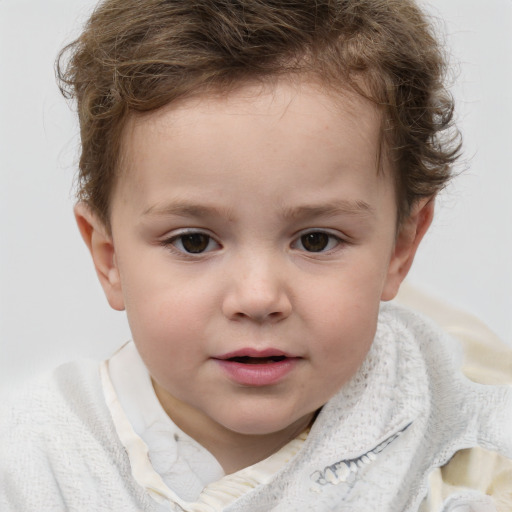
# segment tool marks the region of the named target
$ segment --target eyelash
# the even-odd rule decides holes
[[[301,234],[294,241],[291,246],[292,248],[296,248],[297,244],[301,243],[305,251],[309,254],[325,254],[329,253],[337,248],[340,244],[347,243],[343,239],[336,235],[328,231],[320,229],[312,229],[308,231]],[[321,242],[326,242],[326,246],[317,251],[312,250],[308,250],[303,246],[307,236],[320,235],[328,240],[323,239]],[[314,243],[315,239],[309,240]]]
[[[212,236],[203,231],[190,230],[176,234],[160,242],[161,245],[174,251],[181,255],[188,257],[199,257],[222,247]],[[310,254],[327,254],[339,247],[337,246],[348,243],[338,236],[325,230],[319,229],[312,229],[308,231],[301,233],[292,243],[290,247],[304,252]],[[202,242],[206,244],[204,248],[197,251],[188,250],[184,245],[184,242],[189,236],[189,242],[201,242],[201,239],[195,240],[191,240],[190,238],[195,236],[205,238]],[[313,238],[308,241],[312,243],[320,242],[319,250],[308,250],[304,245],[306,241],[306,237],[316,235],[317,239]],[[218,247],[211,248],[213,244]],[[325,242],[325,247],[320,246]],[[298,245],[302,245],[302,250]],[[319,240],[318,235],[321,235]]]
[[[222,246],[210,235],[202,231],[189,230],[177,234],[165,239],[161,243],[161,245],[174,251],[181,255],[189,257],[197,257],[208,253],[212,251],[212,249],[207,250],[213,243],[219,248]],[[186,237],[190,238],[194,236],[202,237],[206,238],[206,245],[205,249],[196,252],[187,250],[183,244]],[[177,246],[177,242],[181,245],[181,248]]]

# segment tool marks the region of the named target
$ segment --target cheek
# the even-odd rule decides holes
[[[308,294],[308,320],[311,325],[316,325],[318,333],[315,345],[317,354],[328,361],[332,360],[334,364],[339,364],[349,369],[355,365],[354,372],[365,356],[371,345],[375,334],[380,302],[380,292],[379,279],[383,272],[376,268],[372,270],[370,266],[363,266],[364,271],[358,273],[358,267],[338,273],[327,282],[310,290]]]
[[[164,388],[172,389],[176,383],[184,383],[196,369],[198,362],[205,358],[200,341],[202,335],[197,320],[189,313],[195,309],[182,301],[164,300],[149,301],[143,304],[132,304],[132,309],[127,309],[127,313],[133,340],[150,373]]]
[[[339,365],[344,368],[355,371],[366,355],[375,336],[378,312],[378,307],[372,308],[362,308],[352,304],[339,304],[335,311],[324,310],[326,320],[321,324],[323,333],[323,343],[319,343],[318,350],[325,359]]]
[[[181,294],[172,295],[166,294],[147,294],[147,300],[128,301],[126,309],[128,318],[132,332],[139,342],[146,342],[174,344],[176,340],[191,338],[198,332],[200,319],[204,317],[205,313],[196,300],[189,300]],[[143,299],[143,294],[138,297]]]
[[[123,290],[125,298],[126,311],[133,338],[141,353],[145,352],[150,359],[156,359],[160,353],[165,360],[175,359],[178,354],[184,354],[192,355],[200,350],[202,339],[211,314],[213,300],[204,288],[196,286],[191,283],[185,284],[167,275],[165,279],[160,279],[155,276],[164,275],[155,270],[145,279],[132,279],[124,284]]]

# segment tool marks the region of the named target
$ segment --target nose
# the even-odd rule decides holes
[[[258,323],[276,323],[288,317],[292,311],[292,302],[282,267],[278,262],[269,258],[257,258],[253,256],[234,264],[230,267],[228,279],[229,283],[224,297],[222,306],[224,315],[231,320],[238,320],[249,319]]]

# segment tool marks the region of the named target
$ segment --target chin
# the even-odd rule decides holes
[[[289,428],[293,430],[297,436],[309,423],[313,413],[307,414],[303,416],[296,417],[289,415],[283,415],[281,410],[279,415],[274,416],[262,408],[251,411],[252,414],[242,415],[238,414],[236,418],[230,418],[221,423],[224,427],[238,434],[243,435],[261,436],[270,435],[283,431]]]

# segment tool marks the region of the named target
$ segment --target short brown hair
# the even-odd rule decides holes
[[[292,74],[310,74],[335,90],[353,88],[383,108],[384,129],[383,136],[396,173],[399,218],[406,216],[415,200],[435,195],[447,182],[460,149],[460,137],[453,125],[453,102],[444,85],[446,66],[442,49],[426,17],[412,0],[105,0],[96,8],[79,38],[60,52],[56,68],[61,90],[66,97],[77,99],[82,145],[78,181],[78,198],[87,202],[108,227],[110,197],[115,183],[124,125],[131,113],[152,111],[190,95],[228,90],[243,82],[270,79]]]

